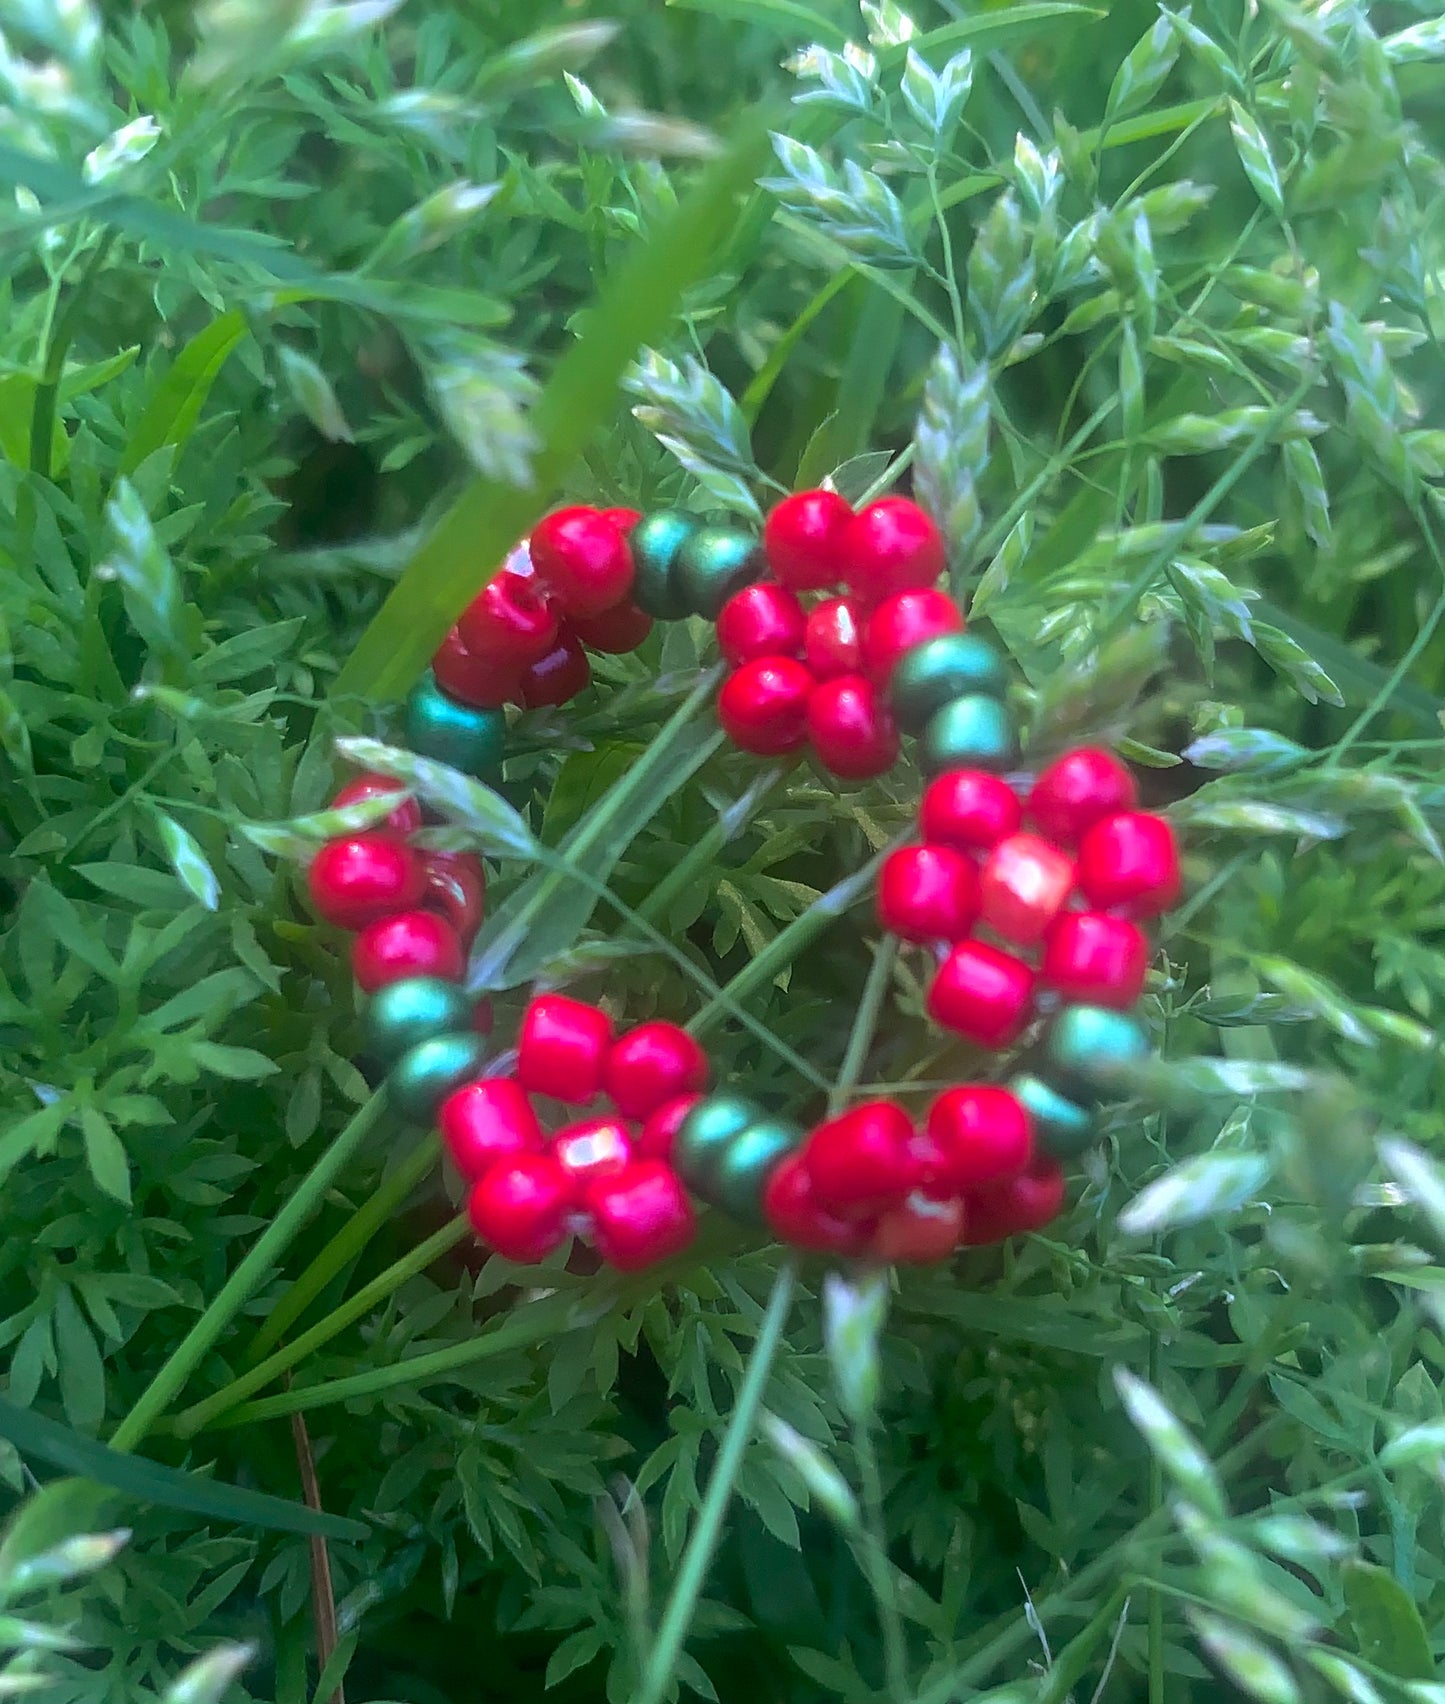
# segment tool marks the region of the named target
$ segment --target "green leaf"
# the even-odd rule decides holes
[[[443,764],[369,738],[342,738],[336,742],[338,754],[359,768],[404,782],[406,789],[475,835],[482,849],[491,854],[526,858],[535,854],[536,841],[524,818],[493,789]]]
[[[109,1121],[94,1105],[86,1104],[80,1108],[80,1119],[88,1167],[97,1186],[107,1194],[129,1207],[131,1201],[129,1162],[125,1147]]]
[[[157,824],[164,849],[178,878],[190,893],[209,911],[216,911],[220,897],[220,885],[215,873],[196,840],[185,828],[166,813],[157,811],[156,816]]]
[[[225,361],[247,333],[246,317],[236,309],[221,315],[185,345],[155,387],[127,442],[118,470],[122,478],[131,474],[157,450],[170,443],[184,443],[191,433]]]
[[[1403,1680],[1433,1680],[1437,1676],[1429,1639],[1417,1607],[1406,1589],[1384,1569],[1366,1562],[1350,1561],[1342,1566],[1340,1578],[1359,1653],[1376,1667]]]

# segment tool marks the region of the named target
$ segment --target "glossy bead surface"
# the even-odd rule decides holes
[[[1019,756],[1018,737],[1008,708],[996,697],[970,692],[949,701],[930,716],[919,737],[918,760],[925,773],[933,776],[948,770],[966,768],[1000,771],[1013,767]]]
[[[1022,819],[1022,807],[1015,793],[1002,779],[979,769],[951,769],[933,779],[923,794],[919,816],[920,829],[927,840],[970,852],[986,851],[1017,831]]]
[[[630,600],[624,601],[591,617],[570,617],[568,625],[574,637],[588,649],[605,654],[625,654],[636,650],[651,634],[654,619]]]
[[[848,526],[843,540],[844,578],[849,588],[871,606],[896,592],[931,587],[945,568],[944,541],[936,525],[919,506],[906,497],[882,497],[858,512]]]
[[[505,1258],[525,1265],[540,1261],[562,1243],[572,1202],[572,1187],[561,1167],[547,1154],[526,1154],[492,1167],[479,1179],[468,1199],[467,1212],[471,1225],[482,1242]]]
[[[429,911],[417,910],[396,913],[367,925],[353,940],[351,956],[352,972],[359,986],[370,994],[402,978],[429,977],[458,982],[465,969],[465,953],[455,930],[445,919]]]
[[[1132,1006],[1142,993],[1150,950],[1141,929],[1129,921],[1096,912],[1067,912],[1057,920],[1046,940],[1040,972],[1041,981],[1071,1001],[1120,1009]]]
[[[394,1110],[403,1118],[422,1125],[433,1122],[439,1105],[467,1080],[478,1075],[483,1063],[485,1044],[477,1034],[459,1032],[429,1039],[415,1045],[399,1058],[386,1080],[388,1098]]]
[[[645,613],[659,620],[677,620],[687,615],[688,608],[673,580],[673,568],[681,546],[699,526],[694,519],[678,511],[663,511],[643,517],[633,529],[628,540],[635,568],[632,601]]]
[[[611,1020],[598,1007],[558,994],[537,995],[527,1007],[518,1036],[517,1080],[527,1092],[544,1094],[569,1104],[582,1104],[594,1097],[602,1088],[604,1065],[613,1037]]]
[[[574,633],[569,629],[564,629],[557,645],[544,656],[523,671],[519,680],[519,694],[522,705],[528,709],[559,706],[568,702],[587,688],[591,679],[591,667],[585,652]]]
[[[528,1098],[516,1081],[509,1077],[476,1078],[460,1086],[441,1103],[436,1121],[445,1147],[462,1178],[473,1183],[495,1165],[510,1161],[523,1154],[541,1152],[544,1142],[542,1129]]]
[[[1091,1110],[1071,1099],[1051,1083],[1033,1073],[1020,1073],[1009,1079],[1009,1089],[1027,1110],[1034,1127],[1036,1143],[1040,1152],[1055,1159],[1070,1158],[1083,1151],[1094,1138],[1095,1120]]]
[[[862,673],[862,622],[858,608],[850,598],[838,597],[819,603],[807,614],[804,637],[804,659],[813,676],[820,681],[844,675],[856,675]]]
[[[807,738],[807,709],[816,684],[808,669],[794,659],[760,658],[742,666],[724,682],[717,700],[718,721],[736,746],[755,755],[777,755],[798,748]]]
[[[764,547],[770,567],[779,581],[796,591],[827,590],[839,584],[843,578],[843,542],[854,513],[849,503],[837,492],[819,489],[792,494],[776,505],[767,518],[764,530]]]
[[[827,1210],[817,1198],[803,1149],[780,1160],[765,1183],[762,1199],[763,1219],[780,1242],[799,1249],[853,1256],[865,1252],[874,1221],[848,1219]]]
[[[535,577],[501,569],[459,616],[455,630],[467,652],[474,657],[515,672],[547,653],[555,644],[558,632],[558,616]]]
[[[431,670],[437,685],[448,697],[469,708],[492,710],[519,699],[518,668],[476,656],[468,650],[454,626],[432,657]]]
[[[696,1229],[693,1208],[675,1172],[663,1161],[641,1159],[616,1176],[597,1183],[588,1193],[588,1205],[593,1218],[593,1237],[599,1253],[608,1264],[623,1272],[639,1271],[681,1253],[692,1242]]]
[[[927,1130],[943,1155],[945,1181],[957,1190],[974,1190],[1020,1173],[1032,1163],[1034,1148],[1033,1126],[1026,1110],[1012,1093],[993,1085],[963,1085],[943,1091],[934,1101],[927,1117]]]
[[[760,579],[767,565],[757,538],[739,529],[719,527],[699,527],[679,547],[671,572],[671,584],[688,611],[715,620],[729,600],[746,586]]]
[[[404,838],[419,830],[422,825],[421,807],[417,801],[406,794],[402,783],[390,778],[364,772],[341,788],[332,800],[329,808],[335,809],[394,795],[397,801],[395,807],[375,828]]]
[[[1060,1010],[1047,1025],[1040,1054],[1049,1075],[1058,1080],[1069,1094],[1086,1103],[1096,1103],[1125,1088],[1120,1077],[1128,1066],[1148,1057],[1150,1041],[1142,1023],[1123,1011],[1090,1005],[1069,1005]]]
[[[974,633],[944,633],[919,644],[897,660],[889,681],[889,701],[902,728],[918,735],[939,710],[956,698],[977,694],[1001,698],[1009,682],[1002,654],[993,645]]]
[[[363,1020],[366,1053],[387,1066],[414,1045],[438,1035],[467,1029],[472,1023],[473,1002],[457,983],[427,976],[398,979],[380,989],[366,1007]]]
[[[964,1234],[967,1244],[978,1245],[1000,1241],[1010,1236],[1041,1229],[1057,1217],[1064,1204],[1066,1183],[1063,1172],[1056,1162],[1040,1157],[1028,1171],[965,1197],[966,1217]]]
[[[485,875],[479,855],[468,852],[444,852],[430,851],[423,854],[426,884],[424,906],[437,912],[449,922],[465,946],[469,945],[485,916]]]
[[[1035,979],[1033,971],[1022,961],[984,942],[969,939],[956,945],[942,963],[927,994],[926,1008],[935,1021],[981,1046],[993,1049],[1005,1048],[1019,1037],[1031,1014]]]
[[[626,1125],[615,1117],[605,1116],[578,1121],[562,1127],[554,1133],[549,1151],[573,1183],[577,1201],[581,1202],[585,1190],[594,1182],[620,1174],[632,1161],[633,1145]]]
[[[963,1239],[966,1215],[964,1203],[956,1198],[936,1199],[915,1190],[902,1202],[881,1214],[869,1240],[869,1251],[876,1259],[890,1263],[922,1265],[933,1264],[947,1258]]]
[[[635,1141],[635,1152],[639,1158],[651,1158],[671,1161],[678,1131],[687,1116],[703,1097],[698,1094],[685,1094],[668,1101],[657,1108],[643,1123]]]
[[[716,1093],[700,1099],[681,1122],[673,1144],[672,1160],[684,1182],[698,1194],[705,1197],[727,1148],[751,1124],[765,1118],[762,1111],[751,1099],[732,1093]]]
[[[880,686],[887,689],[901,660],[920,647],[947,636],[962,637],[965,618],[950,596],[934,588],[898,592],[883,600],[868,616],[863,639],[865,672]]]
[[[665,1021],[653,1021],[637,1026],[620,1036],[609,1050],[604,1063],[603,1089],[625,1118],[644,1119],[668,1101],[703,1090],[709,1075],[708,1058],[699,1044],[681,1026]]]
[[[357,929],[394,911],[415,906],[422,899],[426,886],[422,859],[416,851],[386,832],[373,831],[329,841],[319,849],[307,872],[308,889],[315,909],[324,920],[346,929]]]
[[[747,586],[730,598],[719,613],[717,627],[719,646],[724,657],[736,667],[760,657],[774,656],[795,657],[802,651],[806,624],[803,610],[795,594],[785,587],[769,582]]]
[[[1103,819],[1087,830],[1078,844],[1078,879],[1080,890],[1091,904],[1102,910],[1116,910],[1135,919],[1155,916],[1177,903],[1180,891],[1180,871],[1176,842],[1170,825],[1158,816],[1140,812],[1123,812]]]
[[[877,915],[882,926],[903,939],[917,943],[961,940],[971,929],[979,913],[979,883],[976,868],[968,856],[949,847],[927,844],[900,848],[889,854],[880,869],[877,893]]]
[[[1067,902],[1074,885],[1074,861],[1050,842],[1030,833],[1017,833],[998,843],[987,856],[979,875],[980,914],[983,921],[1009,941],[1029,946],[1041,940]]]
[[[741,1131],[721,1154],[708,1182],[710,1193],[704,1197],[734,1218],[747,1223],[761,1223],[763,1216],[763,1195],[768,1182],[779,1163],[801,1143],[803,1137],[800,1128],[786,1119],[763,1117]]]
[[[404,741],[412,751],[479,778],[494,776],[500,769],[506,741],[506,716],[498,709],[483,709],[462,704],[441,690],[429,674],[416,685],[407,698]]]
[[[528,541],[535,574],[566,615],[593,616],[616,605],[630,593],[634,580],[634,564],[625,532],[613,521],[591,507],[573,506],[553,512],[538,523]]]
[[[883,774],[896,762],[900,750],[897,728],[876,687],[862,675],[838,677],[818,685],[807,702],[807,732],[820,762],[834,774],[844,779],[863,780]]]
[[[1137,789],[1132,775],[1116,757],[1102,748],[1082,747],[1064,754],[1038,776],[1028,797],[1027,811],[1032,822],[1058,844],[1072,848],[1089,828],[1106,817],[1132,808],[1137,801]]]
[[[916,1179],[911,1147],[914,1126],[899,1104],[885,1099],[862,1103],[816,1127],[808,1136],[804,1152],[816,1200],[829,1211],[850,1218],[874,1214],[904,1198]]]

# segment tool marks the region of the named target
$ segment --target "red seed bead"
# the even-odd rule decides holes
[[[718,719],[731,740],[741,749],[757,755],[776,755],[798,748],[807,738],[807,706],[815,686],[813,675],[801,663],[789,658],[760,658],[743,665],[723,685],[717,701]]]
[[[1177,848],[1172,830],[1164,819],[1147,813],[1125,812],[1100,820],[1084,834],[1078,849],[1078,886],[1090,904],[1104,910],[1116,910],[1135,919],[1154,916],[1176,903],[1180,893],[1180,874]]]
[[[480,1078],[462,1086],[445,1099],[438,1110],[437,1122],[446,1150],[463,1178],[473,1183],[495,1165],[512,1160],[522,1154],[542,1151],[544,1135],[527,1096],[511,1077]]]
[[[591,678],[590,664],[581,645],[570,629],[564,628],[557,646],[523,672],[519,684],[520,701],[526,709],[563,705],[587,688]]]
[[[862,617],[854,600],[838,596],[819,603],[807,614],[804,638],[804,660],[815,678],[820,681],[844,675],[855,675],[862,672]]]
[[[346,784],[332,799],[330,808],[336,809],[397,794],[397,804],[378,827],[404,837],[418,831],[422,825],[422,812],[418,802],[405,794],[403,784],[391,778],[364,772]]]
[[[768,1178],[762,1197],[763,1213],[768,1226],[780,1241],[795,1248],[851,1256],[861,1255],[866,1250],[873,1227],[871,1219],[849,1220],[827,1210],[817,1199],[804,1152],[796,1152],[782,1159]]]
[[[553,1136],[550,1152],[572,1181],[579,1204],[591,1184],[621,1173],[631,1163],[633,1147],[626,1125],[618,1118],[605,1116],[578,1121],[558,1129]]]
[[[921,1265],[933,1264],[948,1257],[962,1241],[965,1227],[965,1205],[958,1199],[936,1199],[915,1190],[902,1203],[885,1211],[879,1218],[869,1241],[869,1252],[876,1258],[885,1262]]]
[[[964,617],[951,597],[939,590],[923,589],[898,592],[884,599],[868,617],[863,640],[864,657],[867,673],[879,686],[886,686],[897,663],[910,650],[932,638],[965,631]]]
[[[508,702],[521,701],[518,666],[476,656],[465,647],[458,631],[454,626],[432,658],[432,668],[438,684],[449,696],[474,708],[496,709]]]
[[[698,1093],[707,1085],[709,1069],[706,1053],[686,1030],[668,1021],[651,1021],[627,1031],[612,1046],[603,1065],[604,1091],[624,1118],[645,1119],[666,1102],[680,1096]]]
[[[635,525],[642,519],[642,513],[638,509],[622,506],[601,509],[600,515],[625,534],[630,532]]]
[[[763,538],[765,553],[775,578],[795,591],[825,590],[836,586],[843,579],[842,543],[854,513],[849,503],[839,493],[818,489],[793,494],[776,505],[767,518]]]
[[[460,938],[450,923],[429,911],[416,910],[397,913],[367,925],[352,942],[351,967],[357,983],[367,994],[402,978],[425,976],[450,981],[461,980],[467,959]]]
[[[917,1180],[911,1149],[913,1126],[906,1113],[893,1101],[881,1100],[863,1103],[819,1125],[809,1135],[803,1150],[816,1201],[828,1211],[849,1218],[873,1215],[902,1199]]]
[[[605,1060],[613,1039],[611,1019],[598,1008],[563,995],[549,994],[535,997],[526,1009],[518,1037],[517,1079],[528,1092],[544,1094],[570,1104],[581,1104],[593,1098],[602,1087]]]
[[[1023,1172],[1033,1159],[1034,1141],[1032,1121],[1021,1103],[1009,1091],[992,1085],[965,1085],[945,1090],[934,1101],[927,1117],[927,1132],[943,1155],[943,1179],[960,1192],[976,1190]]]
[[[684,1251],[695,1235],[695,1214],[686,1192],[672,1167],[662,1160],[638,1160],[615,1176],[598,1182],[588,1192],[587,1203],[592,1215],[595,1244],[604,1261],[623,1272],[642,1270]]]
[[[1064,906],[1074,886],[1074,860],[1051,843],[1033,834],[1017,833],[1000,842],[987,856],[979,876],[980,912],[983,921],[1009,941],[1029,946],[1041,940]]]
[[[725,658],[736,667],[758,658],[771,656],[796,657],[802,650],[806,625],[803,609],[795,594],[786,587],[770,582],[760,582],[743,588],[726,602],[717,619],[718,644]]]
[[[1134,923],[1096,911],[1067,912],[1057,920],[1046,940],[1040,973],[1042,982],[1062,994],[1069,1001],[1122,1009],[1132,1006],[1142,992],[1149,956],[1148,944],[1141,930]]]
[[[635,1152],[639,1158],[670,1160],[678,1131],[688,1114],[701,1098],[701,1094],[684,1094],[667,1101],[650,1114],[643,1124],[635,1142]]]
[[[536,574],[566,615],[593,616],[616,605],[629,594],[636,573],[624,532],[613,519],[590,507],[575,506],[556,511],[540,521],[530,536],[530,555]]]
[[[535,578],[504,568],[498,571],[457,620],[456,631],[463,646],[473,657],[516,672],[546,655],[557,644],[558,616]]]
[[[944,538],[930,517],[910,499],[895,496],[878,499],[856,514],[848,527],[844,541],[844,578],[850,590],[870,606],[878,604],[896,592],[931,587],[945,568]]]
[[[994,1049],[1006,1047],[1019,1037],[1031,1013],[1035,975],[1027,964],[984,942],[969,939],[955,946],[940,967],[927,995],[927,1009],[936,1022],[981,1046]]]
[[[314,908],[324,920],[347,929],[358,929],[390,913],[415,907],[425,895],[424,863],[416,851],[386,832],[371,831],[326,842],[315,856],[308,870],[308,885]]]
[[[961,769],[944,772],[931,782],[923,795],[919,819],[921,831],[929,841],[944,844],[963,851],[986,851],[1017,831],[1022,819],[1022,805],[1012,790],[1000,777],[978,770]]]
[[[471,1225],[483,1242],[507,1259],[524,1264],[541,1260],[563,1241],[573,1197],[572,1184],[556,1160],[544,1153],[519,1155],[516,1159],[490,1167],[471,1192],[467,1209]]]
[[[968,1195],[965,1199],[965,1241],[972,1246],[1000,1241],[1017,1234],[1041,1229],[1058,1216],[1064,1204],[1066,1181],[1061,1168],[1051,1160],[1041,1159],[1029,1170]]]
[[[874,685],[863,676],[842,676],[819,684],[807,702],[807,731],[820,762],[833,773],[845,779],[865,780],[885,773],[898,758],[900,749],[898,730]]]
[[[479,855],[468,852],[429,852],[424,855],[426,882],[425,907],[435,911],[449,922],[461,940],[469,945],[485,916],[485,875]]]
[[[589,617],[571,617],[568,624],[573,636],[590,650],[607,654],[624,654],[636,650],[652,632],[653,618],[627,599],[609,609]]]
[[[920,943],[940,940],[955,941],[968,935],[979,913],[979,882],[975,867],[969,857],[946,846],[923,845],[898,848],[885,859],[878,880],[877,913],[882,927],[906,940]]]
[[[1032,823],[1061,846],[1073,847],[1090,827],[1107,816],[1130,809],[1137,803],[1137,789],[1132,775],[1116,757],[1101,748],[1078,748],[1063,755],[1038,776],[1029,795],[1027,810]]]

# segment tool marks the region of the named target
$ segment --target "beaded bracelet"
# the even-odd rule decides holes
[[[457,621],[406,704],[405,739],[414,752],[485,780],[500,775],[508,705],[562,705],[589,684],[589,653],[635,650],[658,620],[711,619],[730,670],[716,700],[720,725],[740,749],[767,757],[804,750],[840,779],[867,780],[892,767],[908,734],[928,783],[919,807],[919,842],[891,851],[880,869],[876,910],[882,927],[935,957],[925,1008],[936,1024],[986,1050],[1010,1050],[1042,1018],[1029,1058],[1002,1083],[947,1087],[918,1122],[893,1099],[863,1101],[807,1131],[727,1089],[709,1089],[709,1060],[679,1025],[655,1020],[618,1033],[605,1010],[556,992],[537,994],[524,1010],[511,1069],[486,1068],[488,1013],[462,987],[469,945],[484,916],[484,872],[476,855],[418,850],[421,810],[396,781],[365,774],[338,793],[336,806],[399,795],[381,826],[324,844],[307,873],[313,905],[324,920],[354,932],[350,962],[366,1004],[367,1051],[404,1118],[436,1126],[469,1191],[468,1213],[481,1242],[515,1262],[536,1262],[581,1235],[615,1268],[636,1271],[683,1251],[695,1234],[694,1198],[802,1248],[855,1258],[923,1263],[1047,1224],[1064,1203],[1063,1162],[1085,1149],[1119,1069],[1147,1053],[1146,1033],[1129,1011],[1141,994],[1150,950],[1140,924],[1176,902],[1181,878],[1169,824],[1140,809],[1131,773],[1105,749],[1075,748],[1033,777],[1023,776],[1001,653],[972,632],[943,590],[944,540],[926,513],[905,497],[884,497],[855,512],[839,493],[818,489],[789,496],[769,513],[761,538],[676,513],[570,507],[546,516]],[[611,1105],[546,1133],[533,1097],[581,1110],[602,1095]]]

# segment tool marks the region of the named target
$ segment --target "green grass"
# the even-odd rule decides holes
[[[1445,489],[1445,25],[1425,0],[1091,5],[826,0],[410,1],[403,6],[0,0],[5,297],[0,364],[0,1335],[4,1682],[82,1704],[367,1701],[720,1699],[1139,1704],[1433,1703],[1445,1637],[1441,1372],[1445,1372],[1444,863]],[[308,915],[291,859],[341,771],[336,740],[394,734],[394,701],[515,534],[557,500],[684,506],[751,522],[779,492],[829,476],[850,496],[911,486],[947,525],[956,591],[1013,656],[1034,750],[1120,738],[1184,837],[1190,894],[1166,927],[1144,1010],[1159,1049],[1046,1235],[889,1280],[834,1277],[718,1226],[659,1276],[524,1275],[472,1249],[425,1136],[380,1116],[357,1069],[356,1007],[336,938]],[[595,694],[517,724],[501,793],[416,774],[488,863],[490,917],[477,952],[505,1037],[535,980],[567,981],[704,1033],[724,1076],[802,1119],[860,1092],[924,1093],[981,1065],[926,1026],[918,961],[874,946],[868,866],[910,823],[917,776],[839,791],[806,764],[769,770],[723,747],[710,714],[712,645],[697,623],[598,665]]]

